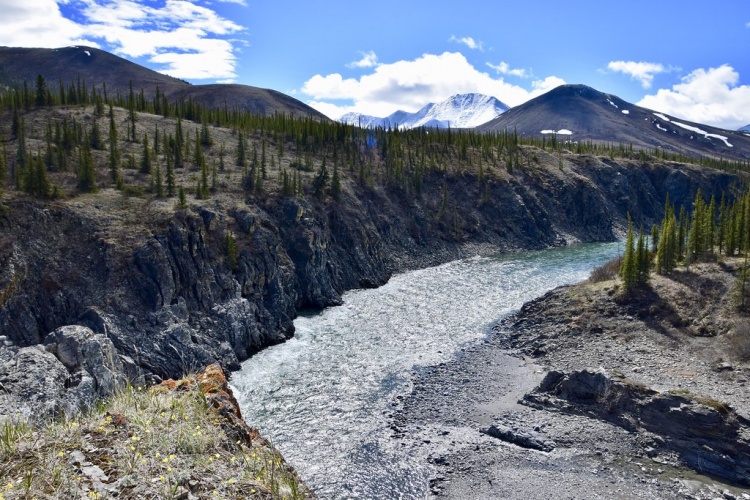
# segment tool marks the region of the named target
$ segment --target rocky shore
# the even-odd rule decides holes
[[[750,375],[750,331],[746,314],[737,311],[735,297],[736,269],[742,262],[730,259],[679,270],[667,277],[653,276],[650,285],[627,299],[622,296],[616,279],[559,288],[525,305],[519,313],[501,320],[484,343],[470,346],[452,361],[417,374],[412,392],[402,400],[392,418],[395,438],[407,440],[435,465],[436,474],[430,484],[434,497],[446,498],[750,498],[750,421],[750,396],[744,388]]]

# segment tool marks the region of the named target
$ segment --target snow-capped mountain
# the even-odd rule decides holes
[[[750,124],[747,125],[738,129],[738,131],[743,132],[749,132],[750,134]]]
[[[343,123],[360,126],[364,128],[383,127],[396,127],[409,129],[423,126],[445,128],[472,128],[492,120],[510,108],[494,97],[475,93],[455,95],[441,102],[428,104],[415,113],[411,113],[399,110],[385,118],[381,118],[355,113],[349,113],[338,119]]]

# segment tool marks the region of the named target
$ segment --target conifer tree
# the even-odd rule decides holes
[[[238,142],[236,152],[236,165],[244,169],[246,162],[246,146],[244,136],[242,130],[238,134]]]
[[[637,270],[636,275],[636,284],[646,284],[649,280],[650,262],[649,255],[642,227],[639,232],[639,235],[636,247]]]
[[[625,246],[625,252],[620,265],[619,271],[619,275],[623,283],[623,291],[626,293],[630,293],[637,283],[638,264],[633,232],[632,222],[628,213],[628,228]]]
[[[201,127],[200,140],[201,145],[208,147],[213,146],[213,140],[210,133],[209,129],[206,123],[204,122]]]
[[[180,185],[178,191],[178,200],[176,204],[176,208],[180,209],[184,209],[187,208],[187,202],[186,195],[184,189],[182,185]]]
[[[655,269],[658,274],[670,274],[676,266],[677,260],[678,247],[676,239],[676,219],[674,213],[674,208],[670,205],[667,210],[663,219],[655,261]]]
[[[102,139],[101,129],[100,128],[97,120],[94,120],[91,129],[89,136],[90,143],[91,149],[96,150],[104,150],[104,143]]]
[[[109,151],[108,164],[112,182],[120,189],[122,182],[119,169],[121,158],[118,141],[118,135],[112,103],[110,103],[109,110],[110,123],[109,124]]]
[[[154,191],[157,197],[161,198],[165,195],[163,179],[162,178],[161,169],[158,163],[154,167]]]
[[[143,140],[143,150],[141,158],[140,173],[145,174],[151,174],[152,167],[151,152],[149,146],[148,135],[144,133]]]
[[[331,193],[334,200],[339,200],[341,195],[341,183],[338,171],[337,163],[334,163],[331,185]]]
[[[36,96],[35,101],[37,107],[44,106],[49,103],[48,96],[48,91],[46,82],[43,76],[39,74],[36,81]]]
[[[78,188],[83,192],[96,192],[98,189],[96,183],[96,172],[90,148],[87,142],[83,147],[79,148],[79,159]]]
[[[323,195],[328,181],[328,174],[326,166],[326,161],[323,157],[320,168],[318,172],[313,181],[313,190],[315,197],[320,199]]]
[[[165,176],[166,180],[167,195],[171,197],[175,195],[175,178],[173,160],[172,150],[168,147],[166,150],[166,172]]]
[[[659,237],[659,225],[658,227],[655,223],[654,225],[652,225],[650,237],[651,239],[651,251],[652,253],[656,253],[658,247]]]

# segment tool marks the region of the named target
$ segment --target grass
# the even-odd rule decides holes
[[[594,269],[588,279],[589,283],[597,283],[612,280],[618,276],[621,258],[617,257]]]
[[[731,413],[731,408],[727,404],[709,397],[697,395],[686,389],[672,389],[667,392],[676,395],[681,396],[694,401],[705,406],[712,408],[719,412],[721,415],[726,416]]]
[[[150,389],[128,387],[87,414],[35,426],[21,420],[6,418],[0,422],[0,500],[15,498],[187,498],[191,495],[201,498],[306,498],[309,494],[292,469],[286,465],[278,452],[261,440],[255,443],[230,440],[222,424],[224,418],[209,405],[197,384],[190,384],[175,392],[158,386]]]

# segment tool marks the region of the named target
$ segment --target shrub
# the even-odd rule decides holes
[[[621,257],[617,257],[594,269],[591,274],[588,280],[591,283],[597,283],[612,280],[616,278],[620,267],[622,258]]]

